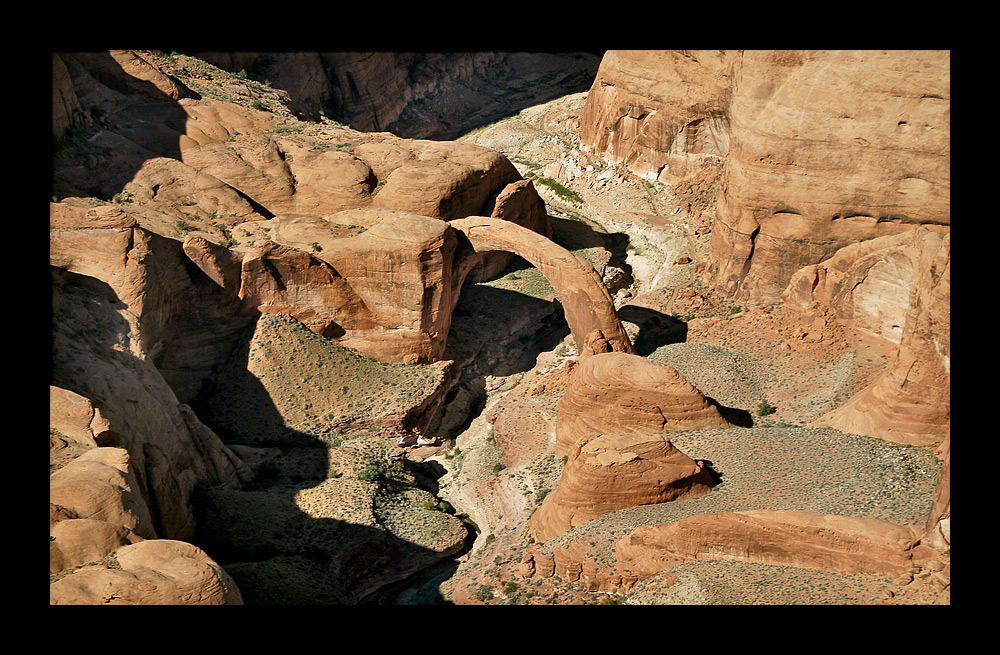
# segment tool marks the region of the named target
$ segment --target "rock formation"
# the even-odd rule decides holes
[[[836,409],[817,421],[817,425],[827,425],[849,432],[881,437],[893,441],[918,445],[940,444],[949,432],[950,420],[950,234],[917,233],[920,248],[912,262],[916,269],[903,324],[898,350],[888,369],[867,388]]]
[[[661,434],[666,430],[688,430],[714,427],[733,427],[720,413],[716,405],[710,402],[672,367],[655,364],[641,357],[620,353],[605,353],[586,359],[576,368],[559,405],[555,450],[557,455],[564,455],[599,435],[624,433]]]
[[[632,570],[648,575],[663,568],[660,559],[673,557],[685,560],[735,559],[826,570],[850,574],[875,573],[896,577],[906,572],[912,564],[911,548],[920,538],[915,528],[878,520],[792,511],[759,510],[691,516],[668,525],[639,527],[619,543],[618,557]]]
[[[69,576],[50,584],[50,605],[242,605],[241,593],[229,575],[199,548],[184,541],[158,539],[135,543],[118,549],[114,554],[112,567],[84,567]]]
[[[847,244],[907,230],[918,224],[946,225],[950,224],[950,100],[949,53],[933,51],[745,51],[740,59],[730,109],[731,136],[713,232],[712,261],[716,283],[742,300],[775,301],[795,271],[805,265],[819,262]]]
[[[452,226],[464,234],[474,253],[486,253],[496,251],[514,252],[523,257],[543,273],[556,291],[562,303],[567,322],[583,355],[585,344],[592,352],[618,352],[635,354],[631,342],[617,315],[609,292],[591,263],[576,256],[560,246],[518,225],[480,216],[472,216],[450,222]],[[467,262],[459,262],[460,271],[471,265]],[[595,338],[600,342],[595,349]],[[469,262],[477,261],[470,256]]]
[[[710,273],[716,286],[735,298],[752,302],[776,302],[793,274],[802,266],[818,263],[846,245],[927,225],[950,225],[950,59],[948,51],[853,51],[615,51],[607,53],[588,97],[581,143],[611,163],[622,163],[646,179],[656,179],[673,168],[685,174],[674,162],[714,156],[725,160],[712,235]]]
[[[476,127],[504,118],[523,108],[587,88],[601,59],[597,53],[503,52],[375,52],[207,52],[194,55],[233,73],[244,72],[255,80],[267,80],[272,87],[288,92],[290,109],[298,114],[316,119],[325,114],[364,132],[391,132],[407,138],[446,140],[455,138]]]
[[[546,208],[534,189],[500,153],[467,144],[404,140],[388,134],[363,135],[341,126],[299,124],[277,109],[261,111],[275,97],[230,76],[224,84],[238,96],[258,92],[257,101],[225,102],[198,91],[203,72],[182,68],[184,83],[132,51],[54,55],[54,192],[59,201],[50,204],[50,258],[53,286],[53,415],[50,448],[57,471],[52,480],[51,569],[61,577],[52,602],[105,602],[93,590],[105,585],[126,602],[238,602],[239,594],[202,552],[173,552],[170,541],[192,539],[196,529],[191,500],[198,485],[230,487],[251,478],[249,469],[187,405],[214,383],[262,312],[284,314],[371,357],[401,363],[430,362],[441,358],[452,311],[463,281],[496,272],[508,256],[468,245],[484,238],[464,236],[447,221],[472,215],[522,230],[511,243],[552,268],[568,254],[547,241]],[[554,283],[569,294],[572,315],[590,312],[585,334],[602,327],[622,349],[630,347],[610,302],[602,283],[575,269]],[[147,566],[161,566],[190,576],[150,594]],[[165,543],[133,550],[156,554],[151,565],[123,556],[146,541]],[[121,456],[121,465],[96,467],[90,460]],[[87,565],[116,558],[121,568]],[[579,303],[592,295],[608,306]],[[84,508],[71,500],[98,499]],[[603,294],[582,288],[594,282]]]
[[[555,445],[556,454],[568,456],[558,486],[529,520],[529,529],[536,539],[544,541],[598,516],[624,508],[696,497],[708,493],[713,483],[711,473],[702,462],[696,462],[675,447],[666,436],[669,431],[715,427],[731,427],[714,406],[673,368],[654,364],[634,354],[604,353],[585,358],[574,370],[558,408]]]
[[[660,51],[626,50],[606,52],[589,93],[581,128],[581,149],[592,152],[613,165],[623,164],[644,179],[665,181],[699,168],[704,160],[719,159],[728,155],[730,136],[728,107],[733,69],[740,56],[733,51]]]

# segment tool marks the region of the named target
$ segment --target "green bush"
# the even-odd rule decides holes
[[[775,413],[777,410],[777,408],[771,405],[765,400],[764,400],[759,403],[757,411],[757,415],[763,417]]]

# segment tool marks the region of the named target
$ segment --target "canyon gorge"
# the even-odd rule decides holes
[[[950,53],[946,51],[660,51],[401,53],[116,51],[52,53],[52,183],[49,226],[52,356],[50,387],[50,604],[387,605],[950,605]]]

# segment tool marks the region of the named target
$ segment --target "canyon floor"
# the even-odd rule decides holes
[[[362,601],[383,604],[680,604],[684,605],[817,604],[936,604],[950,602],[932,578],[897,580],[734,561],[689,563],[644,581],[624,596],[589,591],[580,584],[556,579],[527,583],[518,575],[527,519],[558,483],[561,465],[553,451],[556,408],[577,350],[546,279],[516,260],[500,278],[465,288],[451,328],[449,366],[378,366],[277,317],[263,317],[247,340],[246,355],[195,410],[224,438],[239,435],[263,472],[255,489],[216,494],[204,509],[205,548],[233,574],[247,603],[346,602],[337,580],[318,582],[309,573],[320,569],[331,540],[346,552],[373,528],[391,533],[428,567],[420,573],[401,569],[393,585],[363,595]],[[586,96],[584,92],[533,107],[462,138],[503,152],[533,182],[549,208],[556,242],[589,259],[603,272],[639,354],[675,368],[724,409],[737,428],[671,433],[674,445],[693,458],[708,460],[722,482],[709,495],[693,500],[623,510],[593,520],[552,541],[588,540],[596,560],[612,557],[616,541],[637,525],[668,523],[690,514],[751,509],[797,509],[922,525],[930,509],[940,463],[931,449],[905,446],[807,425],[870,383],[892,357],[892,346],[822,319],[808,321],[779,306],[741,306],[715,295],[701,280],[708,251],[719,161],[705,159],[702,168],[671,184],[651,183],[593,160],[579,148],[579,126]],[[436,385],[448,386],[440,417],[422,442],[404,447],[378,431],[379,420],[404,413],[432,393]],[[295,585],[309,579],[307,596]]]

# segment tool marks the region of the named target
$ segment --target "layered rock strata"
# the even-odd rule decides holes
[[[558,486],[529,520],[529,530],[537,540],[544,541],[598,516],[624,508],[696,497],[708,493],[713,483],[712,475],[703,462],[693,460],[674,446],[667,437],[668,431],[709,427],[731,427],[714,406],[673,368],[654,364],[638,356],[622,353],[602,353],[586,358],[575,368],[558,408],[555,444],[556,454],[568,456]]]
[[[591,152],[613,165],[624,165],[644,179],[665,181],[699,168],[703,160],[724,158],[729,153],[730,139],[728,108],[732,72],[739,55],[732,51],[658,51],[628,50],[606,52],[588,95],[581,127],[581,149]]]
[[[715,212],[709,272],[716,287],[740,300],[775,303],[793,274],[803,266],[820,262],[851,243],[903,232],[917,225],[939,226],[945,232],[950,222],[950,54],[946,51],[608,51],[588,96],[580,144],[613,164],[623,164],[646,179],[668,182],[697,171],[690,165],[699,159],[725,160]]]
[[[828,257],[847,244],[907,230],[918,224],[950,225],[950,53],[937,51],[744,51],[738,61],[730,110],[730,151],[726,158],[713,232],[711,269],[717,284],[738,299],[775,302],[795,270]]]
[[[558,456],[564,455],[599,435],[620,433],[661,434],[665,431],[733,427],[720,413],[717,407],[673,368],[653,363],[639,356],[622,353],[604,353],[584,360],[575,369],[558,407],[555,451]]]
[[[541,580],[556,577],[583,584],[588,590],[627,594],[639,582],[686,562],[701,561],[740,561],[827,571],[849,575],[874,574],[897,580],[902,584],[912,578],[912,571],[920,571],[922,575],[941,570],[941,552],[921,542],[920,528],[880,520],[785,510],[755,510],[694,515],[669,524],[637,527],[615,544],[613,559],[599,562],[581,541],[572,541],[550,548],[543,544],[535,544],[526,550],[519,565],[519,574],[526,579]],[[674,575],[667,573],[664,579],[669,584]]]
[[[888,369],[867,388],[836,409],[816,421],[816,425],[826,425],[848,432],[880,437],[893,441],[916,445],[940,444],[949,433],[950,419],[950,235],[926,234],[914,263],[916,270],[898,349]]]

